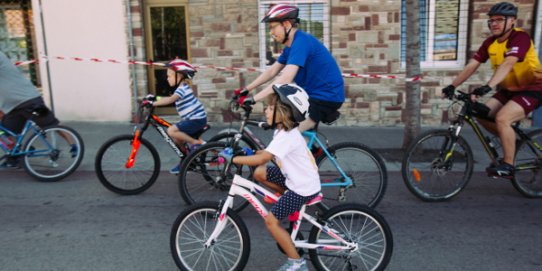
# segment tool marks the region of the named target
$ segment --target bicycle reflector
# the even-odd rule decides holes
[[[135,157],[137,153],[140,146],[140,141],[138,135],[139,137],[139,131],[136,131],[134,137],[132,144],[132,150],[128,159],[125,165],[126,168],[132,168],[135,162]]]
[[[419,171],[415,168],[412,169],[412,174],[415,180],[415,181],[419,183],[421,180],[421,175]]]

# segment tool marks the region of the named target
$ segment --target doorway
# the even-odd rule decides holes
[[[146,31],[146,52],[149,59],[155,62],[167,62],[175,58],[179,58],[190,62],[187,10],[188,1],[176,0],[145,0],[145,16],[144,16]],[[169,96],[175,90],[167,84],[167,69],[162,66],[149,66],[148,72],[149,84],[149,92],[158,96]],[[155,113],[162,114],[176,114],[174,105],[157,108]]]

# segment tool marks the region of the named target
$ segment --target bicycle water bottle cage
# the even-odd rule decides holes
[[[324,124],[330,125],[334,123],[339,119],[341,114],[340,113],[339,111],[335,111],[335,112],[329,114],[323,117],[321,120]]]

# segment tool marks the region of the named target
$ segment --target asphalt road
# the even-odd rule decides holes
[[[172,222],[185,206],[178,194],[175,177],[163,171],[156,184],[143,194],[135,196],[120,196],[106,190],[99,182],[92,171],[79,171],[63,181],[55,183],[41,183],[34,180],[22,170],[1,171],[0,190],[0,270],[176,270],[169,248],[169,236]],[[411,195],[404,186],[398,172],[391,172],[387,194],[377,209],[387,220],[394,234],[394,251],[388,270],[541,270],[542,260],[540,256],[542,237],[542,200],[525,199],[506,181],[489,179],[476,172],[468,187],[451,201],[442,203],[423,203]],[[241,213],[249,229],[252,247],[250,259],[246,270],[276,270],[286,258],[277,249],[261,220],[254,211],[247,209]]]

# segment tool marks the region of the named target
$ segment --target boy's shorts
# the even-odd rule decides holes
[[[189,136],[193,136],[194,135],[204,128],[207,123],[207,118],[201,118],[203,119],[199,119],[187,120],[181,121],[175,124],[179,131],[183,132],[189,135]]]
[[[19,134],[22,130],[27,120],[32,117],[32,121],[34,121],[39,127],[44,128],[60,124],[56,118],[53,112],[48,109],[45,104],[41,96],[29,100],[19,105],[9,112],[10,113],[5,114],[2,120],[2,125],[13,132]],[[32,116],[31,110],[36,108],[40,108],[45,109],[40,116]]]
[[[275,203],[271,209],[271,213],[280,221],[289,215],[295,212],[300,210],[303,204],[314,198],[318,196],[319,192],[313,195],[309,196],[302,196],[290,190],[288,190],[285,194],[280,197],[277,203]],[[267,180],[272,183],[276,184],[283,188],[287,189],[285,182],[285,178],[278,167],[272,166],[267,168]]]
[[[343,103],[339,102],[335,102],[323,101],[309,98],[309,115],[310,119],[311,119],[317,123],[321,121],[328,122],[330,122],[325,118],[335,113],[342,105]]]

